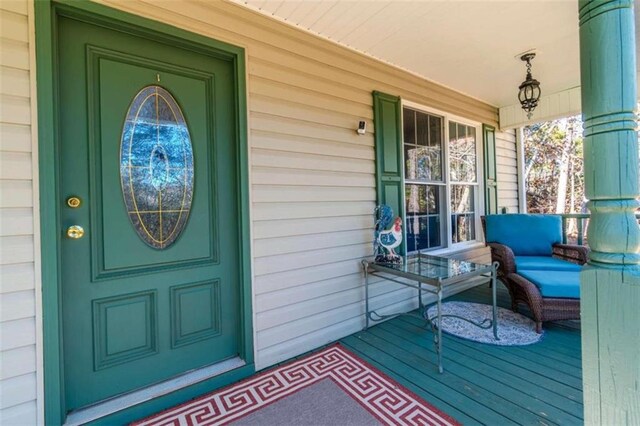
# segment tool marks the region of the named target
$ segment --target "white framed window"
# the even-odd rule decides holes
[[[481,238],[479,230],[480,216],[484,209],[479,182],[482,182],[482,142],[481,124],[405,101],[402,107],[403,135],[405,220],[407,253],[423,250],[439,251],[476,244]]]

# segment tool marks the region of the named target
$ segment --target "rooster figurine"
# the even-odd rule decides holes
[[[393,250],[402,243],[402,219],[397,216],[392,223],[393,215],[393,211],[388,205],[382,205],[375,209],[378,217],[376,222],[374,247],[375,261],[383,263],[402,263],[402,258]],[[388,230],[389,224],[391,226]]]

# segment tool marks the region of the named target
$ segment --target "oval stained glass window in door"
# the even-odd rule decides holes
[[[175,242],[186,225],[192,203],[194,180],[194,166],[192,145],[189,131],[181,110],[173,96],[161,86],[152,85],[144,88],[136,95],[131,103],[123,126],[120,153],[120,173],[123,196],[129,219],[140,238],[151,247],[158,249],[165,249]]]

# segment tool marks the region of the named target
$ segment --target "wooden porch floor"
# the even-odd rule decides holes
[[[444,334],[443,353],[445,373],[437,373],[436,359],[431,331],[419,317],[401,316],[342,339],[342,344],[421,397],[465,425],[476,424],[498,425],[519,424],[527,425],[542,424],[570,425],[583,423],[583,407],[581,361],[581,339],[579,326],[574,323],[545,323],[545,335],[541,343],[520,347],[501,347],[475,343]],[[447,299],[486,303],[491,300],[490,289],[483,285]],[[509,307],[508,293],[500,283],[499,305]]]

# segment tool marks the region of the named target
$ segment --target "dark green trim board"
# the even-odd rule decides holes
[[[239,354],[247,364],[243,367],[137,406],[101,420],[105,422],[121,424],[187,400],[207,391],[241,379],[255,373],[254,358],[251,289],[251,274],[248,160],[245,50],[241,48],[220,42],[177,28],[86,1],[63,1],[39,0],[35,2],[37,102],[38,108],[38,135],[41,253],[44,359],[44,392],[45,424],[61,424],[65,421],[64,380],[62,342],[60,268],[60,244],[62,236],[59,221],[61,201],[58,193],[59,177],[59,131],[58,116],[57,24],[59,17],[63,16],[119,30],[135,36],[161,42],[227,61],[233,65],[235,82],[235,124],[236,139],[238,209],[240,213],[239,235],[241,330]]]
[[[393,210],[395,215],[405,218],[403,169],[402,124],[402,111],[401,98],[375,91],[373,97],[375,132],[376,172],[377,204],[388,204]],[[406,245],[404,241],[399,250],[401,254],[406,254]],[[404,240],[406,242],[406,230],[403,226]]]
[[[58,243],[59,239],[58,228],[57,188],[55,184],[58,166],[55,144],[56,119],[55,88],[54,80],[55,67],[53,39],[54,27],[52,8],[49,1],[35,1],[34,12],[36,35],[36,77],[37,87],[39,183],[41,250],[43,345],[44,383],[44,400],[45,424],[60,424],[64,419],[63,378],[61,348],[60,293],[59,283]]]
[[[497,172],[496,145],[495,128],[485,124],[483,126],[483,145],[484,167],[484,180],[485,186],[484,190],[485,194],[485,214],[498,214],[498,195]]]

